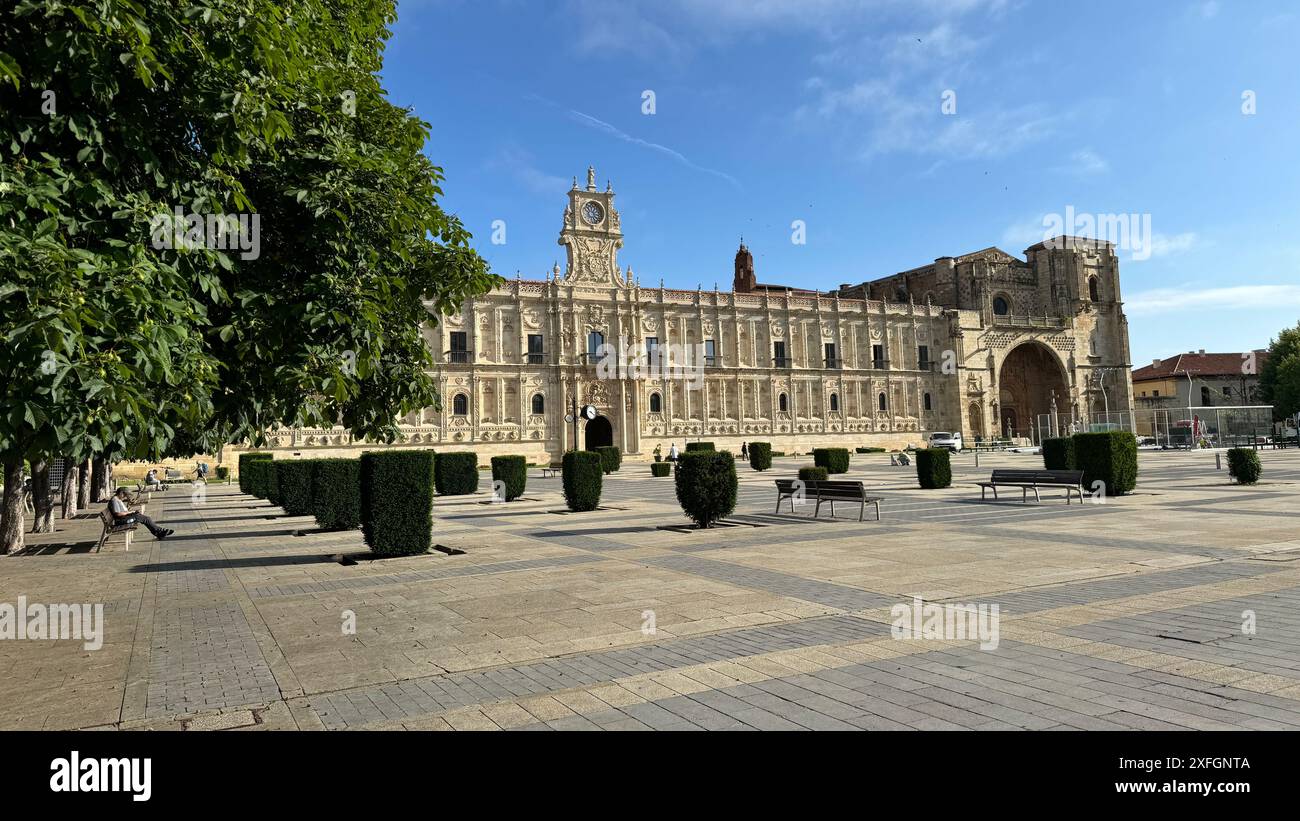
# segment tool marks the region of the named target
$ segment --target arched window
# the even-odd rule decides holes
[[[1090,276],[1088,280],[1089,299],[1095,302],[1100,301],[1099,290],[1099,284],[1097,276]]]
[[[649,410],[653,413],[658,413],[662,411],[662,401],[661,396],[658,392],[650,393],[649,402]]]
[[[786,393],[781,393],[778,398],[778,407],[779,411],[784,412],[788,411],[788,401]]]
[[[456,395],[453,399],[453,415],[458,416],[466,416],[468,413],[468,396],[462,393]]]
[[[925,393],[923,399],[923,404],[924,410],[928,411],[932,410],[932,402],[930,393]]]
[[[832,393],[829,398],[830,410],[834,412],[839,410],[839,401],[837,393]]]
[[[539,393],[533,395],[531,402],[532,408],[532,413],[535,415],[541,415],[545,412],[544,408],[545,408],[544,396]]]
[[[883,391],[878,396],[878,407],[881,412],[887,410],[887,400],[886,395]]]
[[[1008,315],[1010,311],[1009,303],[1006,298],[999,296],[994,298],[993,303],[993,310],[994,314],[999,316]]]

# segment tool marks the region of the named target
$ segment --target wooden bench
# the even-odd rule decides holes
[[[1040,501],[1039,488],[1065,488],[1067,504],[1070,504],[1070,491],[1078,493],[1082,504],[1083,488],[1083,471],[1005,469],[993,470],[990,481],[978,483],[981,488],[981,498],[986,499],[986,489],[993,489],[995,500],[998,499],[997,487],[1018,487],[1022,489],[1022,502],[1027,502],[1027,492],[1032,489],[1035,493],[1036,501]]]
[[[562,472],[562,463],[553,463],[548,466],[542,467],[542,478],[549,478],[558,475]]]
[[[834,503],[838,501],[860,504],[859,522],[864,520],[865,504],[873,503],[875,507],[876,521],[880,521],[880,503],[884,497],[867,496],[862,481],[838,480],[801,480],[775,479],[778,496],[775,513],[779,513],[781,500],[790,499],[790,509],[794,514],[794,498],[801,494],[805,500],[816,500],[814,519],[819,515],[820,507],[823,502],[829,502],[832,518],[834,515]]]
[[[100,551],[110,536],[124,533],[125,550],[129,551],[132,534],[138,526],[137,522],[119,523],[109,509],[105,508],[101,515],[103,529],[95,550]]]

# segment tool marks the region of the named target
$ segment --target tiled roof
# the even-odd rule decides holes
[[[1229,376],[1238,377],[1243,375],[1243,366],[1246,362],[1246,353],[1209,353],[1191,352],[1163,359],[1150,365],[1135,369],[1132,374],[1132,381],[1137,382],[1168,378],[1172,376]],[[1259,373],[1267,357],[1267,351],[1255,351],[1255,374]]]

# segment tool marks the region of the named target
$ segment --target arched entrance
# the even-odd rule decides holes
[[[1071,406],[1066,375],[1056,355],[1042,343],[1027,342],[1013,349],[1003,361],[999,375],[1000,434],[1005,435],[1009,427],[1013,436],[1028,437],[1037,442],[1042,437],[1037,427],[1041,417],[1051,413],[1054,397],[1057,413],[1068,412]]]
[[[589,420],[585,426],[585,450],[594,450],[598,447],[614,445],[612,423],[602,415]]]

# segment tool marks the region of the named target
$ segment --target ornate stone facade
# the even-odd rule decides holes
[[[1101,392],[1090,376],[1096,368],[1114,369],[1107,388],[1110,409],[1132,409],[1127,327],[1120,304],[1117,259],[1108,243],[1066,238],[1026,249],[1026,262],[993,248],[827,293],[756,283],[752,257],[741,243],[732,291],[688,291],[642,286],[630,267],[621,271],[616,257],[624,239],[611,185],[599,191],[591,168],[585,186],[570,189],[558,243],[567,249],[567,265],[538,280],[517,279],[464,305],[461,312],[425,329],[444,403],[405,417],[399,445],[475,451],[485,456],[519,452],[540,463],[555,459],[572,445],[575,427],[564,419],[574,403],[595,405],[599,416],[576,426],[579,448],[610,442],[632,457],[649,458],[655,447],[704,439],[738,451],[741,441],[770,441],[775,451],[791,453],[820,445],[898,447],[921,444],[931,430],[961,430],[968,442],[1005,433],[1034,438],[1039,414],[1082,415],[1101,408]],[[589,347],[600,339],[615,345],[712,345],[713,354],[697,391],[683,380],[659,378],[601,379]],[[355,453],[363,448],[339,431],[284,430],[273,433],[273,446],[305,455]]]

